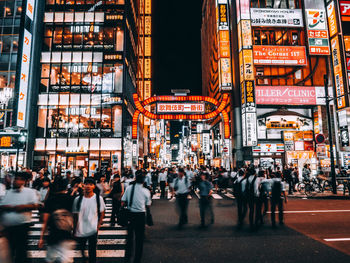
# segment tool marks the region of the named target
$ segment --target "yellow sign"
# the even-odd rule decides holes
[[[147,35],[151,35],[152,31],[152,20],[151,16],[146,16],[145,19],[145,34]]]
[[[151,60],[150,58],[146,58],[145,61],[145,72],[144,77],[147,79],[151,78]]]
[[[151,5],[152,0],[145,0],[145,14],[151,14],[152,12],[152,3]]]
[[[9,136],[3,136],[5,137],[1,137],[0,142],[0,147],[11,147],[12,145],[12,138]]]
[[[146,38],[145,36],[145,56],[148,57],[146,56],[151,56],[151,37],[147,36]]]
[[[244,79],[247,80],[254,80],[254,76],[253,61],[253,54],[252,50],[243,50],[244,68]]]

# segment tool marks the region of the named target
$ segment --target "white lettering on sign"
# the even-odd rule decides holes
[[[17,124],[17,126],[25,128],[26,117],[27,101],[28,86],[29,76],[29,70],[31,58],[31,50],[32,38],[32,34],[25,29],[24,30],[23,45],[23,49],[21,63],[20,80],[20,84],[18,98]]]
[[[203,113],[205,109],[205,107],[204,103],[158,103],[157,106],[157,112],[160,113]]]

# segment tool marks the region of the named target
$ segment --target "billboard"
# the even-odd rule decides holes
[[[350,21],[350,1],[339,1],[340,9],[341,20],[344,21]]]
[[[337,101],[337,110],[342,109],[346,107],[345,90],[344,84],[343,67],[342,58],[340,54],[340,49],[339,40],[338,36],[336,36],[331,40],[332,56],[333,64],[334,76],[334,80],[336,93]]]
[[[256,103],[260,105],[325,105],[325,96],[324,87],[304,86],[255,86]]]
[[[303,66],[307,65],[306,52],[306,48],[303,46],[266,46],[262,45],[260,46],[254,45],[253,48],[254,65],[274,65],[297,66]]]
[[[205,107],[204,103],[157,103],[157,113],[204,113],[205,109]]]
[[[29,70],[31,58],[31,53],[32,35],[30,32],[25,29],[24,28],[23,47],[21,63],[20,80],[20,84],[18,98],[17,126],[25,128],[26,117],[27,105],[27,101],[29,74]]]
[[[338,33],[338,27],[336,13],[335,9],[335,5],[334,1],[332,1],[328,4],[327,9],[328,23],[330,38],[331,38],[336,34]]]
[[[275,9],[269,8],[251,8],[250,10],[251,16],[252,26],[257,26],[280,27],[303,27],[303,18],[301,9],[281,9],[273,8]]]
[[[308,36],[309,50],[309,55],[330,55],[330,51],[328,33],[326,18],[326,11],[322,9],[306,9],[307,27]]]

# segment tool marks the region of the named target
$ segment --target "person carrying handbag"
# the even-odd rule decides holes
[[[141,260],[143,249],[143,245],[145,232],[146,214],[146,210],[150,208],[151,202],[151,198],[150,191],[143,186],[145,178],[142,172],[138,171],[136,174],[136,181],[127,188],[122,198],[122,206],[127,206],[128,212],[128,223],[127,228],[128,232],[125,257],[125,262],[130,262],[133,250],[133,239],[135,234],[135,244],[134,263],[142,262]]]

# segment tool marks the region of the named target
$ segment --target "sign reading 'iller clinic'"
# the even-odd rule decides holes
[[[256,103],[262,105],[287,105],[324,105],[325,103],[324,97],[325,97],[324,87],[304,86],[255,86],[256,96]]]

